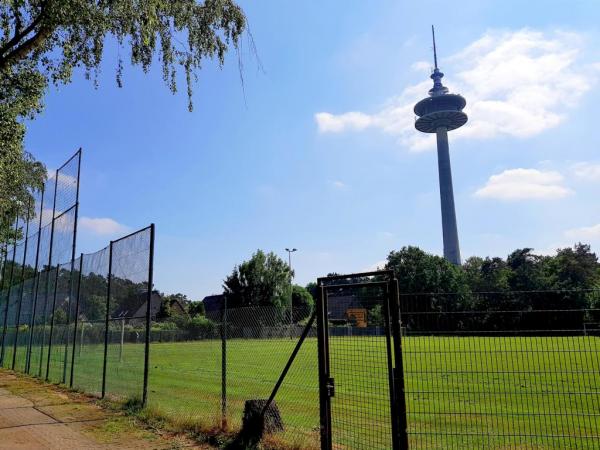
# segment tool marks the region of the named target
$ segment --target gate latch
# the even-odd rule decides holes
[[[329,396],[330,398],[335,396],[335,385],[334,378],[328,378],[326,386],[328,398]]]

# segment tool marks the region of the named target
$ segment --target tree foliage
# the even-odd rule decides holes
[[[387,258],[386,269],[393,269],[399,281],[400,292],[420,293],[439,292],[461,292],[466,288],[465,278],[462,270],[442,257],[429,254],[415,246],[407,246],[398,251],[391,251]]]
[[[597,256],[588,245],[578,243],[574,247],[558,249],[555,256],[538,255],[530,248],[516,249],[505,258],[471,257],[461,266],[455,266],[434,255],[428,254],[415,247],[405,247],[388,255],[387,267],[394,270],[399,282],[401,309],[405,314],[405,325],[414,330],[461,330],[465,331],[490,330],[502,331],[526,329],[532,330],[569,329],[582,329],[584,321],[593,322],[600,320],[600,315],[594,310],[600,302],[600,264]]]
[[[495,257],[470,257],[459,267],[447,262],[444,258],[427,253],[416,247],[404,247],[398,251],[392,251],[388,256],[386,268],[393,269],[399,281],[400,293],[463,293],[537,291],[587,289],[600,289],[600,264],[597,256],[587,244],[578,243],[571,247],[558,249],[555,256],[538,255],[530,248],[517,249],[508,255],[506,259]]]
[[[201,301],[193,301],[189,303],[188,308],[188,312],[191,317],[201,316],[205,316],[205,306],[203,302]]]
[[[293,273],[287,263],[272,252],[266,254],[261,250],[257,250],[248,261],[242,263],[234,268],[230,276],[225,279],[223,286],[228,308],[234,308],[242,306],[274,306],[283,311],[285,308],[289,308],[290,294],[289,287]]]
[[[81,68],[87,78],[93,78],[96,85],[107,38],[112,38],[119,47],[118,58],[115,62],[117,84],[121,86],[123,78],[123,54],[128,55],[130,65],[141,67],[146,73],[155,61],[159,61],[164,82],[172,92],[176,92],[179,71],[185,75],[190,111],[192,107],[192,83],[205,60],[216,58],[222,66],[229,47],[237,48],[246,25],[244,13],[233,0],[82,0],[0,0],[0,242],[6,242],[6,235],[16,213],[24,217],[31,190],[42,188],[45,172],[43,166],[35,161],[24,149],[25,121],[33,118],[43,109],[43,96],[49,86],[69,83],[76,69]]]
[[[0,243],[7,243],[21,237],[22,226],[26,217],[33,213],[34,207],[33,198],[31,194],[33,190],[40,190],[45,178],[45,169],[43,165],[35,161],[31,155],[22,151],[20,147],[15,148],[10,146],[10,134],[15,130],[11,128],[12,124],[5,124],[2,118],[2,105],[0,105]],[[20,221],[20,226],[15,237],[14,224],[18,217]],[[18,139],[22,139],[21,134]]]
[[[313,297],[309,291],[305,288],[301,286],[297,285],[293,285],[292,290],[292,295],[293,317],[294,322],[298,322],[310,316],[311,312],[313,311],[314,305],[314,301]]]

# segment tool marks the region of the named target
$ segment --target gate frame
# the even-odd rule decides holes
[[[332,450],[331,399],[335,394],[334,380],[331,376],[330,367],[328,318],[328,290],[337,287],[359,287],[386,286],[386,295],[383,309],[386,328],[386,354],[388,365],[392,444],[393,450],[409,450],[403,368],[401,333],[399,293],[398,282],[392,270],[385,270],[324,277],[317,278],[317,300],[316,305],[319,382],[320,428],[321,450]],[[365,277],[378,276],[384,279],[358,283],[343,283],[350,278]],[[328,284],[340,280],[340,284]]]

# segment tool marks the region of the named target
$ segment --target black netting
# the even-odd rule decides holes
[[[109,314],[106,390],[107,395],[119,397],[142,397],[143,389],[145,352],[146,323],[149,295],[149,281],[151,229],[148,228],[113,243],[112,248]]]
[[[25,241],[20,241],[22,242],[17,243],[13,257],[13,261],[10,268],[10,278],[9,283],[14,285],[21,282],[21,274],[25,253]]]
[[[52,242],[52,246],[51,265],[53,266],[71,261],[73,254],[73,240],[76,216],[76,207],[72,207],[54,220],[54,226]]]
[[[6,265],[7,257],[10,250],[9,246],[7,245],[3,245],[0,249],[0,291],[3,287],[3,282],[5,277],[4,270],[4,269]]]
[[[56,180],[56,192],[55,213],[55,217],[57,217],[74,206],[77,202],[78,185],[80,157],[80,152],[78,152],[66,163],[57,171]]]
[[[5,282],[6,289],[4,305],[4,320],[2,332],[2,346],[0,350],[0,360],[4,368],[12,368],[12,360],[16,331],[16,326],[22,287],[21,277],[22,269],[25,253],[25,241],[21,241],[14,246],[10,261],[7,263],[6,284]]]
[[[64,381],[69,359],[65,355],[68,350],[68,334],[71,298],[71,262],[74,252],[74,232],[77,210],[78,173],[81,153],[77,152],[71,159],[57,171],[49,175],[42,192],[34,192],[28,219],[25,223],[17,223],[14,229],[19,231],[20,242],[11,250],[2,267],[2,279],[0,286],[0,323],[2,327],[2,365],[10,367],[44,377],[49,376],[56,381]],[[48,360],[48,347],[53,348]]]
[[[34,232],[32,232],[30,227],[30,234],[27,239],[27,246],[26,253],[24,261],[24,265],[22,268],[22,274],[18,274],[25,280],[26,279],[34,278],[36,274],[36,265],[38,242],[39,237],[38,228],[36,227]]]
[[[14,343],[15,359],[15,364],[14,369],[19,371],[24,372],[26,367],[26,360],[29,337],[30,325],[33,304],[35,283],[36,279],[34,277],[24,280],[22,287],[21,304],[18,316],[18,325],[16,328],[16,335]]]
[[[49,174],[44,186],[44,196],[42,204],[42,226],[51,224],[53,217],[53,212],[54,200],[56,185],[56,172],[50,173]]]
[[[39,239],[38,266],[38,271],[45,270],[49,268],[50,244],[52,228],[52,224],[47,224],[40,230]]]
[[[50,317],[51,331],[48,370],[48,379],[54,382],[60,382],[65,383],[70,370],[69,347],[69,343],[72,336],[72,330],[70,333],[70,313],[73,281],[72,280],[72,263],[67,263],[59,266],[55,291],[53,297],[53,312]]]
[[[52,269],[41,272],[38,280],[37,293],[34,297],[35,306],[30,337],[30,348],[28,373],[39,377],[46,376],[46,371],[47,357],[50,329],[50,319],[52,311],[53,296],[56,277],[57,269]]]
[[[109,250],[106,248],[95,253],[82,255],[81,277],[78,287],[78,302],[76,302],[74,313],[77,318],[74,346],[75,346],[73,365],[73,387],[100,397],[102,390],[102,377],[104,353],[105,326],[106,306],[108,283]]]
[[[11,245],[6,247],[3,260],[2,273],[2,278],[0,282],[0,353],[4,347],[6,324],[5,320],[7,316],[8,300],[9,288],[11,284],[11,270],[13,266],[12,260],[14,253],[14,246]]]
[[[6,310],[6,320],[5,324],[3,346],[1,352],[0,358],[2,361],[2,367],[8,368],[12,368],[13,349],[15,341],[17,315],[21,291],[22,285],[20,282],[11,286],[8,293],[8,306]]]

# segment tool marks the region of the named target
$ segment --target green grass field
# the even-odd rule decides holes
[[[600,435],[600,337],[410,337],[404,339],[404,362],[409,430],[412,448],[425,449],[472,448],[585,449],[600,448],[599,441],[589,437]],[[331,371],[336,383],[336,394],[332,402],[333,438],[340,448],[390,448],[388,384],[384,339],[375,337],[331,337]],[[209,424],[217,422],[220,414],[220,341],[154,344],[152,348],[151,402],[175,417],[195,418]],[[295,343],[287,339],[267,340],[235,340],[228,341],[228,362],[227,385],[229,417],[234,427],[239,425],[245,399],[267,398]],[[286,425],[285,439],[309,447],[318,445],[318,402],[316,341],[309,339],[300,353],[276,400]]]
[[[412,449],[513,449],[598,449],[600,440],[591,438],[600,434],[600,337],[409,337],[403,339],[409,435]],[[390,448],[388,385],[384,338],[379,337],[331,337],[331,370],[336,386],[336,395],[332,400],[333,438],[338,448]],[[154,343],[151,347],[149,401],[151,406],[176,422],[197,423],[207,429],[219,424],[221,408],[221,342],[216,340],[181,343]],[[268,397],[296,342],[289,339],[250,340],[231,339],[227,345],[227,407],[229,424],[234,429],[240,425],[245,400]],[[319,418],[316,345],[315,339],[307,339],[276,399],[286,427],[281,439],[306,448],[317,447]],[[141,393],[143,367],[143,345],[126,344],[120,360],[118,344],[109,347],[107,392],[120,397]],[[75,372],[75,387],[93,393],[99,392],[103,345],[85,345],[78,357]],[[60,350],[51,360],[62,361]]]

